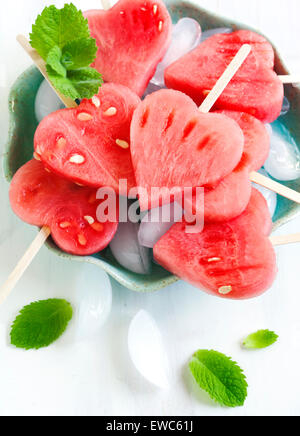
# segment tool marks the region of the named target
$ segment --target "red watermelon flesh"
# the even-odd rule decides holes
[[[130,126],[133,113],[141,100],[131,91],[122,85],[106,84],[100,89],[100,93],[91,100],[84,100],[76,109],[65,109],[52,113],[41,122],[36,131],[34,141],[36,157],[41,160],[48,169],[74,182],[93,187],[107,186],[112,188],[119,194],[119,179],[126,179],[129,189],[135,186],[135,181],[130,152]],[[127,191],[120,193],[126,195]]]
[[[231,111],[217,111],[217,113],[221,113],[233,119],[238,123],[244,134],[245,140],[244,150],[241,162],[233,172],[227,176],[215,187],[205,189],[204,205],[205,217],[205,222],[221,222],[228,221],[240,215],[246,208],[250,200],[251,190],[250,172],[255,171],[262,167],[268,156],[270,148],[270,136],[264,124],[249,114]],[[194,196],[193,201],[193,210],[196,214],[196,200]],[[204,208],[199,208],[201,214]],[[186,203],[190,207],[190,203]]]
[[[178,188],[178,192],[183,192],[184,187],[195,188],[201,186],[216,184],[232,171],[237,165],[241,158],[244,145],[244,137],[239,125],[228,117],[221,114],[201,114],[194,102],[187,96],[177,91],[169,90],[161,90],[150,95],[139,105],[134,114],[131,127],[131,154],[137,183],[139,187],[144,188],[139,191],[140,206],[143,211],[171,201],[167,197],[160,193],[151,197],[151,188]]]
[[[205,189],[204,198],[204,216],[205,222],[221,222],[228,221],[242,214],[245,210],[250,200],[251,194],[251,182],[249,178],[249,170],[243,159],[236,169],[229,175],[222,180],[215,188]]]
[[[10,200],[13,211],[26,223],[40,227],[47,226],[51,229],[51,234],[54,241],[63,251],[80,256],[89,255],[99,252],[108,246],[117,231],[118,223],[114,222],[101,223],[97,222],[96,214],[97,208],[101,202],[96,199],[96,189],[79,186],[45,170],[42,163],[35,160],[27,162],[15,175],[10,185]]]
[[[154,255],[157,262],[178,277],[211,294],[219,297],[233,299],[246,299],[255,297],[260,295],[270,288],[276,276],[277,271],[276,262],[276,257],[273,247],[266,234],[266,226],[260,226],[265,219],[269,222],[270,218],[264,199],[257,199],[262,195],[253,189],[253,194],[247,210],[239,217],[227,223],[206,225],[202,233],[188,235],[185,231],[186,223],[177,223],[171,229],[154,247]]]
[[[249,224],[249,228],[256,226],[258,234],[259,232],[266,236],[270,236],[272,229],[273,225],[267,202],[263,195],[256,189],[252,187],[252,189],[250,201],[246,209],[240,217],[238,217],[231,221],[232,222],[241,220],[245,225]]]
[[[237,122],[244,133],[245,141],[243,155],[244,164],[248,166],[250,171],[257,171],[263,166],[268,157],[270,150],[270,135],[264,123],[252,116],[246,113],[226,110],[220,110],[215,112],[228,116]]]
[[[216,34],[201,44],[193,51],[189,53],[168,67],[165,72],[165,80],[167,87],[179,90],[190,96],[196,103],[200,105],[230,62],[241,46],[246,43],[252,45],[252,51],[240,69],[220,97],[215,105],[215,109],[226,109],[249,113],[265,123],[272,122],[277,119],[281,111],[284,94],[283,85],[274,71],[274,52],[270,43],[263,37],[253,32],[244,30],[226,34]]]
[[[96,10],[87,11],[84,15],[88,20],[91,34],[96,40],[99,51],[94,66],[102,75],[105,81],[119,83],[128,87],[138,95],[142,96],[155,72],[157,65],[163,58],[171,42],[172,21],[164,3],[160,0],[121,0],[108,11]]]

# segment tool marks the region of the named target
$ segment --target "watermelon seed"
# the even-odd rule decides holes
[[[41,158],[39,154],[35,152],[34,153],[33,155],[34,159],[35,159],[39,161],[41,161]]]
[[[49,173],[51,173],[51,171],[47,168],[45,168],[45,171]]]
[[[59,140],[58,138],[57,145],[59,148],[63,148],[65,147],[67,142],[65,138],[61,137]]]
[[[159,32],[161,32],[163,28],[163,21],[160,21],[158,27]]]
[[[93,217],[89,216],[84,216],[84,218],[88,223],[89,224],[91,225],[94,224],[95,221]]]
[[[77,117],[78,120],[81,121],[89,121],[93,119],[93,116],[87,113],[80,113]]]
[[[154,15],[156,15],[158,10],[158,5],[155,4],[153,7],[153,11]]]
[[[211,91],[209,90],[203,90],[203,94],[205,97],[209,95]]]
[[[75,182],[76,185],[80,187],[84,187],[85,186],[77,182]]]
[[[167,120],[166,121],[166,125],[164,129],[163,133],[167,133],[167,130],[172,126],[174,119],[174,115],[175,117],[174,109],[168,116]]]
[[[148,10],[144,7],[141,7],[141,9],[144,13],[145,12]]]
[[[81,164],[85,162],[85,158],[82,155],[76,154],[72,156],[71,156],[69,160],[70,163]]]
[[[225,295],[229,294],[232,290],[232,286],[224,286],[220,287],[218,291],[220,294]]]
[[[149,108],[147,108],[143,114],[143,116],[142,116],[140,124],[141,128],[144,128],[148,120],[149,116]]]
[[[105,111],[104,114],[106,116],[113,116],[117,114],[117,109],[115,107],[111,107]]]
[[[191,134],[193,130],[196,126],[197,122],[197,119],[193,119],[189,121],[185,127],[184,130],[182,139],[184,140],[185,139]]]
[[[99,108],[101,104],[101,103],[98,97],[96,96],[95,95],[92,99],[92,102],[96,108]]]
[[[98,222],[94,222],[96,223],[91,224],[91,226],[95,231],[99,232],[103,231],[103,225],[100,223]]]
[[[78,237],[78,241],[80,245],[85,246],[87,244],[87,240],[83,234],[79,234]]]
[[[124,149],[128,149],[130,147],[128,142],[123,140],[117,139],[116,142],[117,145]]]
[[[209,135],[206,135],[199,143],[197,149],[200,150],[206,147],[209,143],[211,139]]]
[[[37,154],[41,155],[42,154],[41,151],[40,147],[38,145],[35,150],[37,153]]]
[[[71,226],[71,223],[70,223],[66,221],[67,222],[61,222],[59,226],[61,227],[59,228],[65,229]]]
[[[221,258],[215,257],[208,259],[208,262],[211,263],[212,262],[216,262],[221,261]]]

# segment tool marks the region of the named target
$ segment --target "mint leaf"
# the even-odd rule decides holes
[[[60,93],[73,99],[91,98],[98,93],[100,87],[103,83],[102,76],[94,69],[90,67],[97,55],[97,47],[95,39],[91,38],[88,22],[84,17],[81,11],[76,9],[73,4],[66,4],[63,9],[58,9],[54,6],[46,7],[38,17],[32,28],[31,38],[30,42],[40,55],[46,62],[47,73],[52,84]]]
[[[97,48],[96,41],[91,38],[83,38],[81,39],[77,39],[65,45],[63,49],[62,58],[61,62],[67,70],[72,70],[85,67],[91,65],[95,59],[97,52]]]
[[[54,46],[50,51],[47,57],[47,65],[48,65],[59,75],[63,77],[66,77],[67,73],[67,71],[65,67],[61,64],[62,53],[61,49],[57,46]]]
[[[72,317],[73,313],[71,305],[66,300],[58,299],[51,299],[47,300],[35,302],[23,308],[13,323],[10,334],[11,340],[11,344],[16,346],[18,348],[22,348],[27,350],[32,349],[38,349],[48,346],[58,339],[64,332],[68,324]]]
[[[229,407],[237,407],[243,405],[247,396],[247,387],[248,387],[245,376],[239,366],[228,357],[221,353],[211,350],[198,350],[193,356],[189,364],[189,367],[192,374],[200,388],[206,391],[210,396],[210,397],[221,405]]]
[[[67,72],[67,77],[63,77],[57,74],[51,67],[47,65],[47,70],[49,78],[56,89],[63,94],[75,100],[78,99],[87,98],[87,99],[91,98],[98,93],[99,89],[103,82],[102,77],[95,69],[89,67],[73,70]]]
[[[248,349],[261,349],[266,348],[274,344],[277,340],[279,336],[274,333],[274,332],[267,330],[260,330],[248,336],[243,342],[244,347]]]
[[[103,80],[101,74],[96,70],[90,67],[83,68],[74,70],[68,72],[68,78],[71,82],[74,87],[80,94],[81,98],[91,98],[99,92],[99,87],[103,84]]]
[[[53,47],[58,46],[61,50],[67,44],[75,39],[86,38],[90,38],[90,33],[87,19],[85,19],[81,11],[79,10],[72,4],[66,4],[63,9],[58,9],[54,6],[46,7],[36,20],[36,21],[32,28],[32,32],[30,35],[30,42],[32,47],[35,48],[42,58],[46,61],[48,54]]]

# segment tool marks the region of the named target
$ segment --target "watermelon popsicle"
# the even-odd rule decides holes
[[[165,72],[165,80],[167,87],[187,93],[199,106],[213,86],[220,74],[226,67],[239,47],[246,43],[251,45],[252,52],[234,78],[216,102],[215,109],[228,109],[248,113],[265,122],[272,122],[280,116],[284,94],[283,85],[280,79],[274,71],[274,52],[270,43],[263,37],[253,32],[241,30],[230,34],[216,34],[201,44],[197,48],[180,59],[167,68]]]
[[[104,84],[97,95],[90,100],[85,100],[76,108],[57,111],[44,118],[37,128],[34,139],[35,157],[42,161],[44,165],[52,171],[74,182],[87,186],[96,187],[107,186],[112,188],[119,194],[119,179],[127,179],[128,190],[134,187],[136,183],[131,160],[130,147],[130,126],[133,113],[140,101],[139,97],[125,86],[113,84]],[[127,191],[120,194],[127,195]]]
[[[13,211],[26,223],[40,227],[45,226],[49,227],[54,241],[63,251],[76,255],[83,256],[94,254],[106,248],[114,237],[118,227],[118,221],[110,222],[100,223],[97,219],[97,208],[102,202],[96,198],[97,190],[93,188],[80,187],[69,181],[45,170],[42,163],[35,160],[31,160],[17,171],[10,185],[10,201]]]
[[[167,9],[162,0],[119,0],[110,10],[94,10],[88,11],[84,14],[88,21],[91,34],[96,40],[98,48],[98,52],[94,67],[102,74],[105,81],[123,84],[140,96],[142,96],[159,63],[166,53],[171,41],[172,23]]]
[[[224,298],[235,299],[246,299],[259,296],[271,287],[277,273],[276,256],[271,242],[268,237],[271,231],[272,223],[268,208],[265,199],[258,191],[253,188],[250,202],[244,213],[239,217],[226,223],[208,224],[201,233],[193,234],[186,233],[186,223],[177,223],[169,231],[154,247],[154,256],[157,262],[173,274],[210,294]]]
[[[170,196],[170,191],[174,190],[178,194],[183,193],[185,187],[194,188],[201,186],[216,184],[231,172],[238,164],[242,156],[244,145],[244,137],[242,131],[235,121],[221,114],[201,114],[193,101],[187,96],[177,91],[169,90],[161,90],[150,95],[139,105],[134,114],[131,126],[131,148],[132,160],[138,186],[140,206],[142,211],[158,207],[174,200]],[[159,161],[159,171],[153,171],[157,166]],[[163,191],[167,188],[165,195]]]

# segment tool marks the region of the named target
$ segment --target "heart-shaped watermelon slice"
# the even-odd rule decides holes
[[[105,81],[122,84],[128,87],[140,96],[142,96],[159,63],[163,58],[171,42],[172,22],[166,7],[161,0],[119,0],[116,5],[107,11],[97,10],[88,11],[84,14],[88,21],[92,37],[97,40],[98,52],[94,67],[102,74]]]
[[[268,238],[271,227],[271,219],[264,197],[257,191],[253,189],[251,200],[247,209],[241,216],[229,222],[221,224],[207,224],[202,233],[194,234],[186,233],[186,226],[185,222],[175,224],[171,229],[154,247],[154,254],[156,261],[168,270],[180,278],[213,295],[231,299],[246,299],[256,297],[269,289],[273,282],[277,273],[276,256],[272,245]]]
[[[202,102],[243,44],[251,44],[252,51],[240,69],[215,104],[215,109],[226,109],[249,113],[266,123],[275,121],[280,114],[284,95],[283,85],[274,71],[274,52],[270,43],[263,37],[253,32],[242,30],[228,34],[216,34],[201,44],[197,48],[180,59],[167,68],[165,72],[165,80],[167,87],[179,90],[190,96],[199,106]]]
[[[204,204],[205,222],[221,222],[228,221],[242,214],[246,208],[250,200],[251,194],[251,189],[250,172],[258,170],[264,163],[268,156],[270,148],[270,136],[265,126],[261,121],[246,113],[242,113],[231,111],[217,111],[231,118],[238,123],[244,134],[245,142],[243,155],[241,161],[231,174],[227,176],[215,187],[205,189]],[[196,213],[196,196],[193,199],[193,212]],[[202,213],[203,209],[201,206],[198,210]]]
[[[170,202],[169,193],[163,191],[174,189],[178,192],[183,192],[184,188],[193,188],[216,184],[231,172],[238,164],[242,155],[244,144],[243,132],[235,121],[221,114],[201,114],[194,102],[187,96],[180,92],[171,90],[161,90],[150,95],[139,105],[134,114],[131,126],[131,148],[132,160],[139,191],[140,206],[143,211]],[[157,191],[154,195],[153,188]]]
[[[29,224],[41,227],[46,225],[50,228],[52,237],[55,242],[63,251],[80,256],[89,255],[99,252],[108,246],[117,231],[118,223],[114,222],[101,223],[97,221],[97,208],[101,202],[96,197],[97,189],[79,186],[45,170],[42,163],[32,159],[15,174],[10,186],[10,200],[13,211],[24,221]]]
[[[141,100],[132,91],[122,85],[106,84],[100,89],[100,93],[91,100],[84,100],[76,109],[65,109],[52,113],[41,122],[36,131],[34,141],[36,158],[41,159],[45,166],[54,172],[74,182],[88,186],[96,187],[107,186],[112,188],[119,194],[119,179],[127,179],[128,189],[135,187],[135,179],[131,160],[130,147],[130,126],[133,113]],[[120,194],[127,195],[127,191]]]

